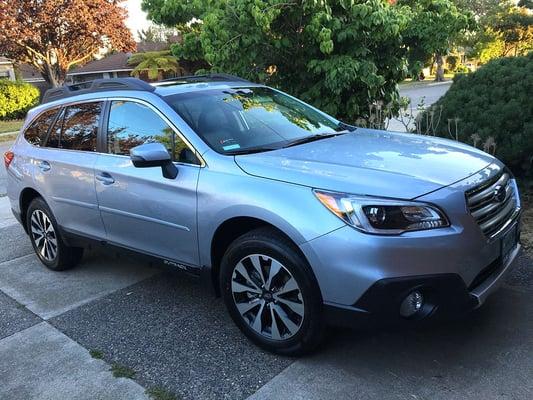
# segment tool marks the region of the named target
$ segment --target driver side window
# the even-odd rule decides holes
[[[195,164],[200,164],[196,156],[166,122],[150,108],[140,103],[129,101],[116,100],[111,102],[107,131],[107,145],[108,153],[122,155],[129,155],[130,149],[136,146],[147,143],[156,142],[162,143],[167,149],[173,160],[186,163]]]

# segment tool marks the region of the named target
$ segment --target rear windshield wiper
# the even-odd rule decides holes
[[[295,139],[287,142],[284,146],[285,147],[289,147],[297,145],[311,142],[319,140],[326,138],[329,138],[341,135],[349,132],[348,130],[344,130],[342,131],[338,131],[326,133],[317,134],[308,136],[301,138]]]

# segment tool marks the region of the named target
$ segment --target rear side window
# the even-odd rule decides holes
[[[108,152],[112,154],[124,155],[128,155],[131,148],[145,143],[158,142],[162,143],[167,149],[173,160],[193,164],[200,164],[195,155],[167,123],[156,113],[150,108],[146,106],[135,102],[127,101],[113,101],[110,110],[107,134],[108,146]]]
[[[96,102],[87,103],[68,106],[65,112],[65,114],[59,142],[59,148],[83,151],[96,151],[97,135],[99,123],[102,107],[102,103]]]
[[[27,141],[33,145],[40,146],[44,144],[48,130],[53,122],[56,115],[58,111],[58,107],[50,110],[46,111],[37,117],[24,132],[24,136]]]

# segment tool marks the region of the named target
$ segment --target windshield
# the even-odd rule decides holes
[[[270,150],[280,148],[305,138],[331,134],[347,129],[345,125],[282,93],[266,87],[244,87],[242,88],[205,90],[167,96],[165,100],[185,121],[200,136],[216,151],[223,154],[231,154]]]

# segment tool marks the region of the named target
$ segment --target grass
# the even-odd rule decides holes
[[[92,358],[99,359],[103,359],[104,355],[102,351],[98,350],[90,350],[89,353]]]
[[[11,134],[7,135],[1,135],[0,138],[0,143],[10,142],[16,139],[17,135],[18,134]]]
[[[0,121],[0,133],[13,132],[18,132],[22,126],[24,121],[25,120],[10,120],[6,121]]]
[[[147,390],[146,389],[146,394],[153,400],[178,400],[178,398],[172,393],[163,388],[158,387],[154,387]]]
[[[398,84],[401,86],[423,86],[429,84],[436,83],[435,80],[435,76],[426,76],[424,80],[420,81],[413,80],[410,78],[408,78]],[[445,81],[450,81],[454,78],[455,74],[446,74],[444,75]]]
[[[133,379],[135,375],[136,374],[134,370],[126,366],[121,365],[114,362],[111,366],[111,371],[114,377],[117,378],[122,378],[120,377],[126,378]]]

